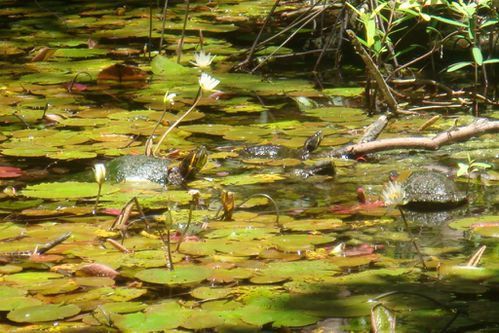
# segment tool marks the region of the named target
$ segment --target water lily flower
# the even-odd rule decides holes
[[[215,88],[220,82],[220,81],[216,79],[205,73],[202,73],[200,78],[199,80],[199,84],[202,90],[205,91],[213,91]]]
[[[210,66],[215,56],[211,56],[211,53],[206,54],[202,49],[199,53],[194,53],[194,57],[195,61],[191,61],[190,63],[197,67],[202,68],[206,68]]]
[[[94,165],[94,173],[96,182],[100,185],[101,185],[104,183],[106,175],[106,168],[104,164],[100,163]]]
[[[395,181],[390,181],[385,187],[382,193],[383,200],[386,206],[395,206],[397,207],[406,204],[406,196],[405,191],[403,187],[399,182]]]
[[[164,96],[163,101],[164,104],[167,104],[174,105],[174,100],[177,95],[176,93],[169,93],[169,91],[167,91]]]

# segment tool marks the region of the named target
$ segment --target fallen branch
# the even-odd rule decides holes
[[[345,156],[353,158],[367,154],[377,152],[398,149],[413,149],[436,150],[442,146],[451,144],[455,142],[466,140],[472,137],[488,133],[495,133],[499,132],[499,121],[490,121],[486,119],[479,119],[469,125],[448,130],[440,133],[433,137],[417,137],[395,138],[384,139],[368,142],[348,145],[337,150],[333,150],[325,153],[324,155],[330,157],[338,157]]]

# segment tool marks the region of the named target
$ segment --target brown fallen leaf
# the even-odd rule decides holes
[[[78,269],[77,273],[88,276],[92,276],[107,277],[114,279],[119,273],[115,270],[108,266],[103,264],[93,263],[89,264],[87,264],[82,266]]]
[[[55,53],[56,49],[53,49],[48,47],[44,47],[39,50],[36,53],[32,58],[31,61],[32,62],[46,61],[47,60]]]
[[[124,64],[114,64],[100,71],[97,78],[99,80],[108,80],[121,82],[124,81],[145,81],[147,78],[147,73],[139,68],[138,67]]]

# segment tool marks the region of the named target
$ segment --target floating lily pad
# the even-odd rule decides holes
[[[39,300],[33,297],[25,296],[4,296],[6,297],[2,297],[2,301],[0,304],[0,311],[11,311],[17,309],[26,307],[35,306],[42,304],[42,301]]]
[[[357,96],[362,94],[365,90],[363,87],[336,87],[338,88],[333,88],[323,89],[322,93],[329,96],[335,96],[352,97]]]
[[[38,305],[25,307],[17,309],[12,311],[7,314],[7,318],[15,322],[24,323],[34,323],[38,322],[58,320],[73,316],[80,312],[80,308],[78,306],[71,304],[67,305],[47,304],[42,305]]]
[[[449,223],[449,227],[459,230],[468,230],[471,226],[475,225],[478,226],[481,224],[483,224],[495,222],[499,222],[499,216],[497,215],[487,215],[485,216],[481,216],[466,218],[455,220]]]
[[[367,120],[367,116],[362,109],[342,107],[327,107],[325,108],[308,109],[304,112],[310,116],[314,116],[326,121],[334,123],[347,123],[358,122]]]
[[[174,301],[167,301],[162,303],[149,306],[145,311],[145,313],[140,312],[122,315],[117,315],[113,316],[113,324],[123,332],[130,333],[149,333],[163,331],[173,329],[179,327],[189,315],[190,311],[183,308]]]
[[[218,299],[227,297],[231,293],[231,289],[229,288],[220,288],[206,287],[202,286],[204,287],[199,287],[192,290],[190,295],[198,299]]]
[[[200,283],[210,275],[210,270],[201,266],[183,266],[177,267],[172,272],[165,268],[163,269],[149,269],[138,272],[135,277],[145,282],[159,284],[164,284],[170,286],[187,286]]]
[[[283,223],[283,227],[290,230],[295,231],[299,231],[322,230],[329,230],[334,229],[340,227],[344,225],[342,220],[332,218],[334,219],[316,219],[296,220]]]
[[[33,198],[56,199],[66,199],[75,198],[94,197],[97,195],[98,187],[97,183],[71,182],[57,182],[53,183],[44,183],[28,186],[22,191],[22,195]],[[119,191],[119,187],[107,184],[102,185],[102,194],[107,194]]]
[[[315,245],[324,244],[334,242],[335,238],[331,236],[319,235],[285,235],[281,236],[278,236],[271,239],[271,243],[275,245],[279,250],[290,252],[304,250],[310,250],[314,249]]]

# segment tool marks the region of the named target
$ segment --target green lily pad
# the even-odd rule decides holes
[[[165,331],[179,327],[189,315],[190,311],[183,308],[174,301],[168,301],[150,306],[145,310],[145,313],[140,312],[122,315],[113,315],[113,324],[123,332],[128,333],[144,333]]]
[[[21,192],[24,196],[33,198],[54,199],[66,199],[90,197],[94,197],[97,195],[98,187],[97,183],[73,182],[56,182],[52,183],[44,183],[28,186]],[[119,187],[107,184],[102,185],[102,195],[119,191]]]
[[[146,304],[139,302],[114,302],[112,303],[107,303],[102,305],[101,308],[108,313],[112,312],[113,313],[128,313],[140,311],[146,308],[147,306]]]
[[[314,249],[315,245],[330,243],[334,241],[336,237],[321,235],[284,235],[275,237],[270,240],[277,248],[283,251],[290,252],[301,251],[306,250],[310,250]]]
[[[473,225],[478,225],[482,223],[498,222],[499,220],[499,216],[497,215],[487,215],[485,216],[481,216],[466,218],[455,220],[449,223],[449,227],[459,230],[467,230]]]
[[[145,282],[159,284],[164,284],[170,286],[185,286],[197,284],[208,278],[210,274],[210,270],[201,266],[181,266],[172,271],[165,268],[163,269],[156,268],[139,271],[135,276],[136,278]]]
[[[342,107],[328,107],[324,108],[308,109],[304,112],[308,115],[317,117],[325,121],[336,123],[350,123],[355,122],[364,121],[368,119],[366,114],[362,109]]]
[[[342,220],[332,218],[334,219],[316,219],[296,220],[283,223],[283,228],[294,231],[301,231],[324,230],[329,230],[334,229],[340,227],[344,225]]]
[[[78,306],[71,304],[67,305],[47,304],[42,305],[38,305],[20,308],[12,311],[7,314],[7,318],[15,322],[24,323],[34,323],[38,322],[58,320],[74,316],[80,312],[80,308]]]
[[[226,229],[220,229],[210,232],[205,235],[206,238],[225,238],[231,240],[250,240],[267,239],[273,235],[279,232],[279,230],[271,228],[228,228]]]
[[[33,297],[21,296],[12,296],[10,297],[2,297],[2,301],[0,304],[0,311],[10,311],[21,308],[39,305],[43,302]]]
[[[336,87],[338,88],[333,88],[323,89],[322,93],[329,96],[333,96],[352,97],[357,96],[363,93],[366,90],[362,87]]]
[[[194,69],[178,64],[175,60],[165,57],[161,55],[156,55],[151,62],[151,69],[155,75],[163,75],[169,77],[176,77],[181,76],[183,77],[187,75],[191,74],[193,78],[193,82],[197,82],[194,79],[198,72]]]
[[[192,296],[198,299],[217,299],[224,298],[230,295],[232,289],[228,288],[221,288],[207,287],[203,286],[194,289],[190,292],[191,296]]]
[[[63,160],[67,160],[86,159],[94,158],[98,155],[94,152],[83,151],[71,150],[58,150],[60,151],[51,152],[46,154],[46,157],[53,159]]]

